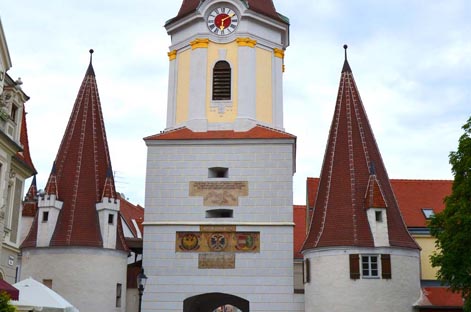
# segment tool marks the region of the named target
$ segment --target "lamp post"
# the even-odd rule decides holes
[[[147,277],[144,273],[144,269],[142,268],[140,273],[138,274],[137,279],[137,283],[139,298],[139,306],[138,311],[141,312],[142,297],[145,287],[147,279]]]

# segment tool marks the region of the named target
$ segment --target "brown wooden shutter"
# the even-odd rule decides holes
[[[360,278],[360,264],[359,260],[360,258],[358,254],[351,254],[349,255],[350,265],[350,278],[355,280]]]
[[[391,265],[391,258],[389,254],[382,254],[381,257],[382,276],[383,279],[390,279],[392,278]]]

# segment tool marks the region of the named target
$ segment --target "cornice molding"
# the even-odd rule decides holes
[[[210,42],[208,38],[196,38],[196,39],[190,42],[190,43],[192,50],[194,50],[200,48],[208,48]]]
[[[236,37],[236,41],[238,45],[238,46],[254,48],[257,43],[257,41],[252,39],[248,37],[240,38],[241,37],[237,38]]]

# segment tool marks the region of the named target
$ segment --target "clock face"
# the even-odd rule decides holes
[[[225,7],[221,7],[213,10],[209,15],[207,21],[208,28],[215,34],[220,35],[227,35],[232,33],[236,29],[239,22],[239,19],[237,15],[232,9]]]

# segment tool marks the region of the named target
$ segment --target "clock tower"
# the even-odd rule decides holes
[[[287,18],[277,13],[271,0],[257,1],[205,1],[185,0],[177,16],[167,22],[165,26],[172,39],[169,54],[170,66],[167,123],[167,130],[184,126],[194,131],[225,130],[246,131],[258,124],[283,131],[283,118],[282,79],[284,52],[289,43],[289,26]]]
[[[146,137],[147,159],[143,266],[149,279],[144,293],[142,311],[214,311],[222,307],[236,311],[304,311],[303,294],[294,294],[293,271],[293,177],[295,170],[296,137],[284,131],[282,81],[285,49],[289,46],[289,20],[277,12],[272,0],[184,0],[178,14],[166,23],[165,28],[170,36],[168,100],[166,128],[157,134]]]

